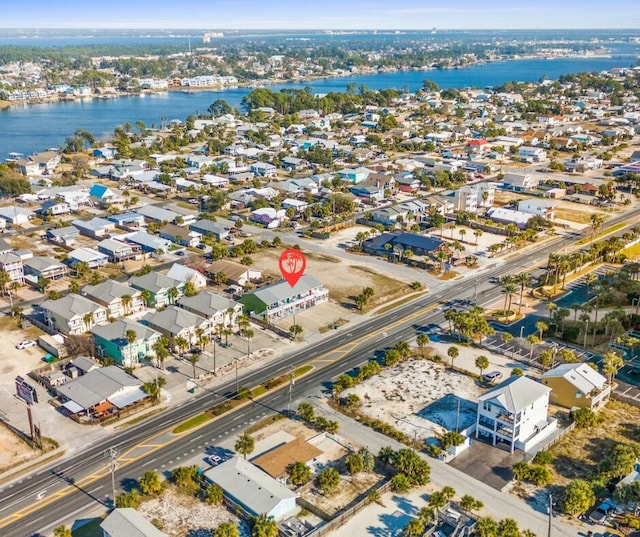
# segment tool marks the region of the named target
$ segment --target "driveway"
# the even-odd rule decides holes
[[[523,453],[517,450],[512,454],[499,447],[495,447],[478,438],[474,438],[471,446],[448,464],[481,482],[501,491],[511,480],[513,476],[512,468],[515,463],[523,460]]]

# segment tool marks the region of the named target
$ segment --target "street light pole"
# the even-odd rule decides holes
[[[109,466],[111,475],[112,487],[112,498],[113,508],[117,507],[116,506],[116,494],[115,475],[115,471],[119,465],[117,460],[118,456],[118,451],[115,447],[111,447],[106,450],[106,455],[109,459]]]
[[[235,375],[236,393],[236,397],[238,396],[239,390],[238,368],[238,358],[235,358]]]
[[[523,337],[524,325],[522,325],[520,329],[520,338],[522,338]]]

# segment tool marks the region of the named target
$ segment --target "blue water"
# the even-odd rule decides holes
[[[209,105],[217,99],[224,99],[233,106],[239,106],[242,98],[252,90],[242,88],[219,91],[207,91],[192,93],[172,92],[136,97],[125,97],[106,101],[89,99],[70,102],[13,106],[0,112],[0,160],[4,160],[11,151],[28,154],[48,148],[63,145],[66,138],[78,128],[86,129],[99,139],[109,137],[115,127],[124,123],[142,121],[148,126],[159,125],[164,115],[169,119],[183,119],[190,114],[205,113]],[[414,91],[420,87],[425,79],[434,81],[442,88],[483,87],[500,85],[508,81],[536,81],[543,77],[554,79],[563,74],[585,71],[600,71],[617,67],[628,67],[636,64],[637,58],[571,58],[551,60],[521,60],[493,63],[455,70],[398,72],[319,80],[304,84],[283,84],[271,88],[311,86],[315,92],[345,91],[347,83],[363,84],[372,89],[396,88]]]

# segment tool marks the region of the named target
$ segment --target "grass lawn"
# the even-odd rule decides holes
[[[601,419],[600,423],[593,428],[583,429],[575,429],[562,438],[557,444],[550,448],[553,458],[553,462],[550,466],[553,483],[560,486],[568,485],[569,481],[577,478],[588,479],[596,473],[598,464],[609,447],[616,442],[630,443],[640,441],[640,409],[627,404],[612,400],[597,413]]]
[[[626,255],[628,259],[632,260],[640,256],[640,244],[636,244],[632,246],[621,251],[622,254]]]

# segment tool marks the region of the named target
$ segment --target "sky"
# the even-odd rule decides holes
[[[636,0],[383,0],[109,0],[105,2],[88,2],[84,0],[20,0],[1,10],[0,28],[87,28],[222,29],[429,29],[433,27],[444,29],[473,29],[568,28],[627,29],[640,28],[640,3]]]

